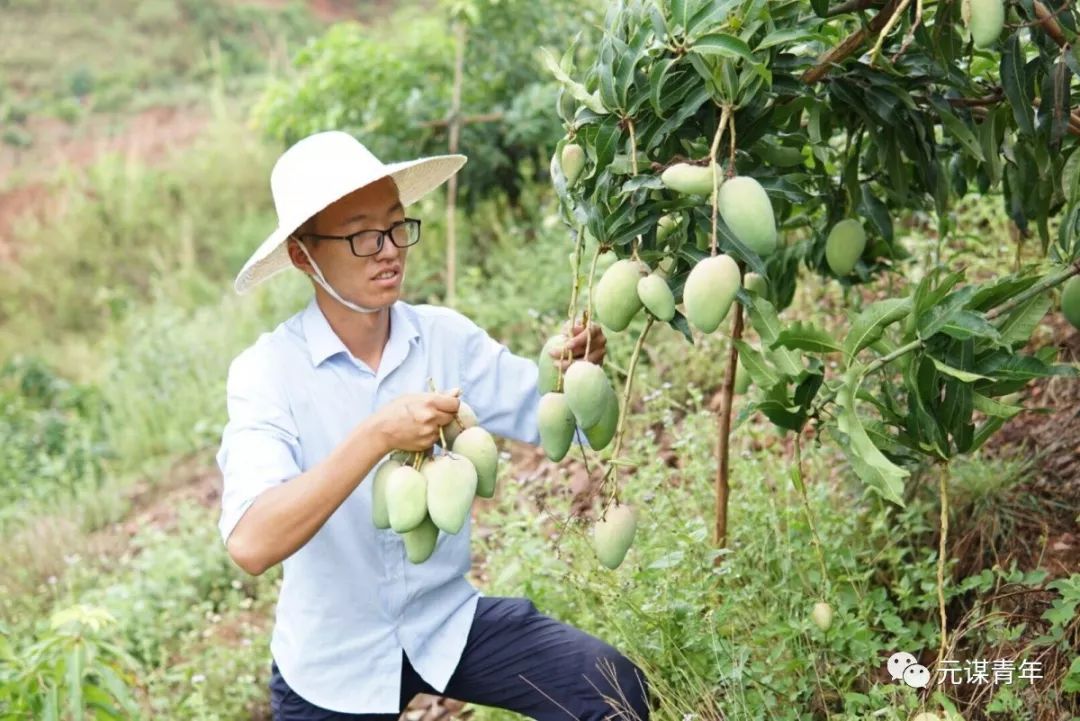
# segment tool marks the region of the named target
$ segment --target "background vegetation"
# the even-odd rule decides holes
[[[7,718],[268,719],[269,636],[280,571],[252,579],[229,562],[216,531],[220,483],[213,460],[225,418],[224,373],[235,354],[304,305],[311,284],[289,274],[244,299],[231,294],[231,277],[275,221],[266,178],[284,141],[335,125],[355,132],[387,159],[443,150],[446,133],[432,124],[449,113],[455,21],[468,27],[463,115],[502,114],[498,119],[466,125],[460,142],[474,173],[463,179],[456,306],[517,352],[531,356],[566,316],[572,243],[547,171],[564,129],[555,108],[559,86],[532,53],[542,43],[563,50],[580,29],[576,59],[586,68],[597,58],[606,3],[515,2],[363,4],[351,3],[145,3],[0,0],[0,119],[30,135],[30,145],[8,141],[0,168],[19,168],[0,183],[10,193],[32,162],[49,209],[0,220],[0,237],[12,253],[0,268],[0,525],[6,553],[0,572],[0,716]],[[1047,441],[1076,431],[1077,382],[1062,377],[1028,384],[1015,400],[1028,408],[982,451],[915,469],[901,509],[867,494],[835,444],[814,440],[803,445],[804,499],[790,479],[795,447],[759,414],[745,414],[733,435],[731,530],[726,550],[711,544],[717,401],[726,362],[727,337],[719,333],[690,344],[675,329],[657,328],[643,354],[627,435],[625,493],[647,509],[633,551],[617,572],[598,568],[579,509],[590,478],[579,453],[556,465],[531,448],[507,443],[497,498],[477,506],[473,580],[489,594],[527,595],[545,612],[605,638],[639,662],[651,677],[661,719],[909,719],[919,710],[955,709],[968,719],[1061,719],[1079,714],[1078,609],[1080,597],[1076,446]],[[900,273],[852,288],[802,268],[783,322],[811,320],[840,335],[844,307],[899,293],[937,266],[986,277],[1036,255],[1033,243],[1018,251],[1015,222],[998,191],[967,195],[950,209],[951,242],[941,243],[936,220],[922,211],[893,216]],[[1040,660],[1043,679],[1006,685],[936,685],[922,692],[890,681],[883,661],[902,648],[931,660],[938,644],[939,483],[950,488],[946,597],[952,659]],[[148,157],[128,147],[57,165],[32,134],[43,117],[67,117],[92,146],[102,117],[172,103],[202,120],[195,138]],[[407,301],[443,301],[445,199],[427,198],[415,211],[425,219],[425,240],[409,258]],[[1030,348],[1054,347],[1065,364],[1080,358],[1080,336],[1052,311],[1036,323]],[[626,369],[634,335],[611,335],[610,367]],[[827,596],[836,616],[827,632],[810,622],[809,607]],[[474,708],[474,718],[503,719],[509,714]],[[52,60],[43,51],[68,46]]]

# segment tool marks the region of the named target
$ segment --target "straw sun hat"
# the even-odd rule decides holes
[[[284,152],[276,162],[271,174],[271,189],[278,218],[278,227],[254,252],[236,277],[234,287],[241,295],[275,274],[292,266],[286,247],[288,237],[312,216],[344,196],[385,177],[394,178],[402,206],[408,206],[444,183],[466,163],[464,155],[443,155],[385,164],[348,133],[337,131],[315,133],[299,141]]]

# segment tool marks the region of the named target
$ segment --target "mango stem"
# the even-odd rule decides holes
[[[634,374],[638,360],[646,338],[655,321],[654,317],[650,315],[642,331],[637,340],[628,366],[625,386],[620,401],[620,412],[615,434],[612,455],[603,480],[602,486],[610,481],[613,488],[610,498],[618,502],[617,463],[625,430],[625,425],[632,389]]]
[[[716,157],[721,139],[725,128],[728,124],[730,113],[730,106],[724,105],[721,112],[721,117],[711,145],[709,158],[712,174],[711,215],[711,236],[710,255],[715,256],[717,252],[717,219],[719,178]]]

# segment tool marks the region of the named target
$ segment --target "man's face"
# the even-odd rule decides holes
[[[330,285],[343,297],[359,305],[370,308],[388,307],[399,298],[408,248],[396,247],[387,234],[378,253],[365,257],[355,256],[345,240],[305,239],[305,245]],[[384,178],[342,198],[318,213],[305,232],[317,235],[345,236],[369,229],[384,230],[405,217],[396,186],[391,178]],[[298,248],[289,248],[294,264],[306,267],[306,258]],[[358,247],[358,252],[366,252]]]

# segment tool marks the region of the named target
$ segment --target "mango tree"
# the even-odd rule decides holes
[[[1052,350],[1023,351],[1037,325],[1054,305],[1054,289],[1080,272],[1080,158],[1075,151],[1080,119],[1071,109],[1072,80],[1080,65],[1072,46],[1078,22],[1069,5],[1052,13],[1036,1],[849,0],[830,6],[823,0],[624,0],[611,3],[593,64],[578,70],[573,45],[559,57],[544,49],[542,61],[563,86],[556,108],[567,132],[550,163],[563,219],[574,232],[575,284],[568,315],[576,318],[583,282],[594,304],[590,315],[614,332],[624,330],[638,311],[647,313],[628,368],[604,481],[608,511],[618,505],[619,452],[640,349],[655,322],[669,323],[689,340],[728,325],[731,343],[720,412],[715,542],[723,546],[727,537],[728,437],[738,365],[757,389],[743,412],[760,413],[798,440],[809,428],[834,440],[868,489],[901,506],[913,467],[975,451],[1019,408],[1007,399],[1035,377],[1077,374],[1077,368],[1055,364]],[[886,274],[903,275],[912,260],[900,240],[894,217],[921,210],[936,218],[937,257],[905,292],[852,311],[839,335],[815,321],[786,323],[777,314],[792,302],[801,268],[853,290]],[[986,281],[948,270],[942,255],[957,231],[950,208],[968,193],[999,194],[1019,238],[1038,237],[1039,258]],[[588,430],[589,424],[573,413],[572,366],[564,380],[548,369],[549,404]],[[582,258],[586,235],[619,260],[596,280],[596,258]],[[634,517],[624,512],[619,542],[629,546]],[[1078,301],[1069,297],[1065,313],[1076,323]],[[802,471],[795,467],[791,479],[802,490]],[[548,427],[549,440],[566,424]]]

